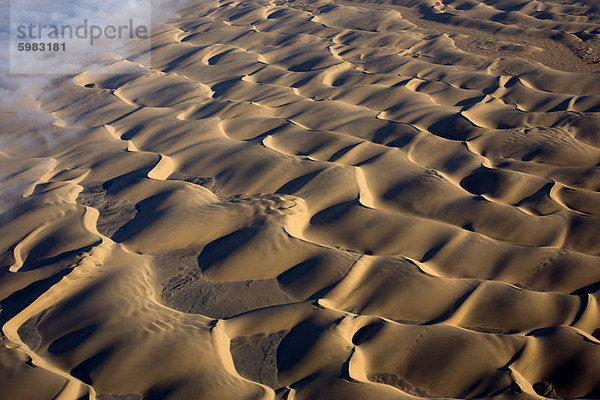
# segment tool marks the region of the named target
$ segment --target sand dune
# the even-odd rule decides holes
[[[600,397],[600,13],[594,1],[428,0],[279,0],[211,1],[198,1],[152,32],[152,66],[140,64],[135,50],[105,64],[104,69],[56,79],[38,96],[39,109],[24,104],[21,112],[3,111],[0,139],[0,302],[2,390],[7,399],[397,399],[438,398],[555,399]]]

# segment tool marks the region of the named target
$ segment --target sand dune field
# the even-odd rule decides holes
[[[134,45],[127,54],[105,60],[103,69],[53,79],[33,103],[3,112],[0,122],[0,397],[7,400],[318,399],[600,399],[600,5],[595,0],[198,0],[152,32],[152,66],[137,62],[142,53]]]

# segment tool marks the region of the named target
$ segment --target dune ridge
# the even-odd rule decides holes
[[[120,59],[107,61],[104,69],[56,79],[39,96],[39,110],[3,113],[0,156],[0,266],[1,383],[10,399],[386,399],[453,398],[535,399],[598,398],[600,394],[600,52],[600,13],[592,1],[430,0],[236,0],[198,1],[152,32],[152,66],[140,65],[135,47]]]

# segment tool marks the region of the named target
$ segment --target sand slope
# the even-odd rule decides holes
[[[600,398],[600,51],[600,12],[592,0],[490,1],[368,0],[248,1],[199,1],[153,33],[152,68],[136,63],[135,48],[121,60],[107,62],[102,73],[87,71],[73,78],[58,78],[39,95],[39,109],[2,113],[0,141],[0,303],[2,387],[9,399],[231,399]]]

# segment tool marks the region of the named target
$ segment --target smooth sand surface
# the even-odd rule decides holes
[[[600,398],[600,10],[594,0],[316,0],[200,0],[157,29],[152,36],[152,68],[136,63],[136,48],[97,71],[56,79],[38,96],[39,106],[3,112],[0,124],[0,397],[10,400],[269,399],[294,400],[456,398],[534,399]]]

